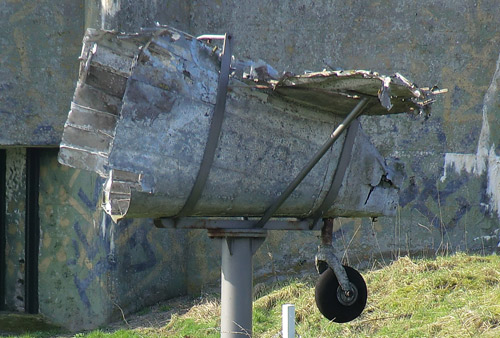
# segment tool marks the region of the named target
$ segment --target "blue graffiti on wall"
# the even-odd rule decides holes
[[[127,272],[137,273],[153,268],[156,264],[157,260],[154,252],[151,247],[147,237],[146,229],[142,228],[138,228],[130,238],[127,242],[126,248],[128,252],[123,256],[123,265]],[[135,250],[139,246],[145,257],[141,262],[132,263],[132,256],[129,252]]]
[[[75,266],[83,259],[87,259],[91,264],[89,270],[85,270],[83,278],[77,273],[74,277],[74,282],[81,300],[87,310],[91,312],[91,302],[88,296],[88,290],[92,283],[104,277],[110,272],[117,274],[124,273],[128,274],[147,273],[154,270],[157,263],[157,258],[152,246],[148,239],[148,232],[154,229],[150,224],[140,224],[131,220],[121,220],[118,226],[114,226],[111,217],[103,213],[99,213],[104,219],[99,220],[100,224],[111,232],[109,236],[95,236],[92,240],[87,239],[85,227],[89,225],[76,221],[73,225],[75,235],[72,241],[72,245],[74,252],[74,259],[68,261],[68,265]],[[79,199],[89,210],[94,212],[98,210],[98,203],[102,188],[102,179],[98,179],[94,187],[91,197],[86,194],[84,190],[80,188],[78,192]],[[122,234],[130,233],[130,237],[126,241],[124,247],[120,249],[119,260],[112,249],[112,237],[117,238]]]
[[[89,311],[91,307],[91,304],[86,292],[88,288],[94,280],[101,277],[105,273],[116,269],[116,263],[110,254],[110,241],[97,235],[92,244],[92,246],[88,241],[79,222],[75,222],[73,226],[77,239],[73,239],[72,242],[75,255],[73,260],[68,261],[68,265],[72,265],[75,266],[81,257],[80,245],[83,247],[84,253],[89,261],[93,262],[91,269],[87,273],[85,278],[80,278],[76,273],[73,279],[82,302]],[[104,250],[103,255],[95,263],[94,261],[99,254],[100,250]],[[111,225],[111,218],[107,216],[102,217],[106,217],[105,222]]]
[[[92,211],[96,211],[98,201],[99,197],[101,194],[102,188],[104,181],[105,180],[99,177],[98,177],[94,186],[94,190],[91,198],[90,199],[81,187],[78,192],[78,196],[88,209]]]
[[[439,179],[437,176],[426,174],[422,168],[422,161],[414,161],[411,166],[414,174],[409,179],[408,187],[400,192],[399,205],[404,207],[412,203],[412,207],[417,210],[428,219],[429,224],[443,231],[452,230],[466,213],[470,210],[471,206],[469,202],[463,197],[459,196],[455,198],[454,205],[456,205],[456,211],[449,221],[443,223],[441,216],[430,209],[426,202],[430,197],[438,207],[448,204],[448,198],[454,193],[468,182],[468,177],[464,176],[452,179],[446,181],[446,185],[442,188],[438,189],[437,183]],[[422,183],[417,184],[417,180]]]

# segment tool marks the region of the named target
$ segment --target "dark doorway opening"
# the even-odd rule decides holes
[[[25,312],[32,314],[38,313],[39,304],[38,293],[38,261],[40,232],[39,209],[39,186],[40,164],[40,155],[41,149],[35,148],[26,148],[26,202],[25,257]]]

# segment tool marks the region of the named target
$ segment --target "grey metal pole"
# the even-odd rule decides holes
[[[246,337],[251,337],[252,333],[252,293],[253,289],[252,242],[253,239],[248,237],[239,238],[235,237],[225,237],[222,241],[221,296],[221,338]]]

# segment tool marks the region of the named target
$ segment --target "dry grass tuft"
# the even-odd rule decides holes
[[[203,322],[205,318],[214,317],[212,316],[220,317],[220,310],[221,312],[220,304],[220,300],[214,296],[207,296],[206,298],[202,298],[199,302],[190,308],[183,316],[183,318],[190,318],[197,322]]]

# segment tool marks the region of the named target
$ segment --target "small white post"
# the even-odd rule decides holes
[[[282,337],[285,338],[294,338],[295,336],[295,306],[292,304],[283,304],[282,307]]]

